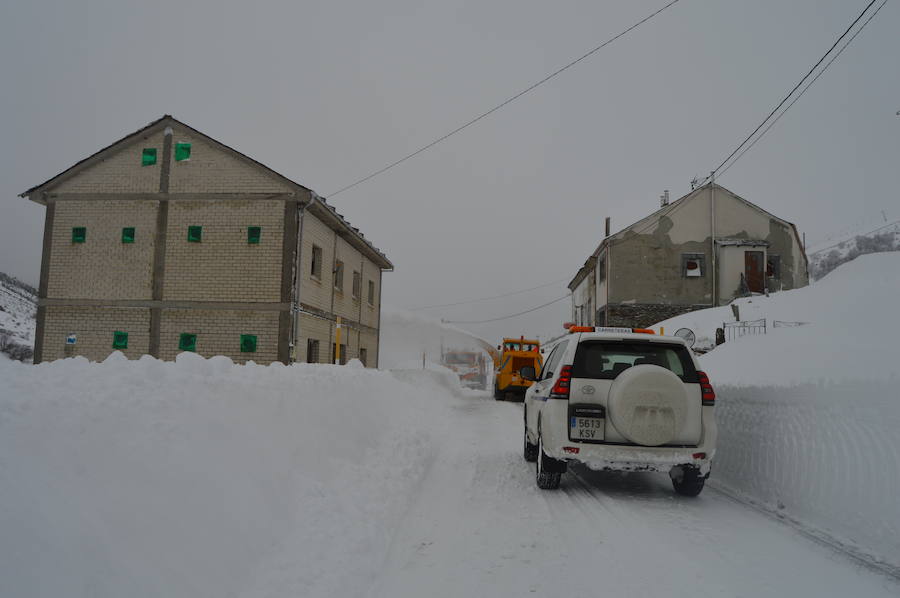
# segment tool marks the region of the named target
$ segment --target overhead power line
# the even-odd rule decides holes
[[[568,277],[536,286],[492,296],[475,299],[463,300],[455,302],[411,308],[409,311],[419,311],[429,309],[455,306],[474,303],[491,300],[507,297],[547,287],[555,285],[570,279]]]
[[[878,13],[884,6],[888,0],[884,0],[876,9],[862,24],[829,61],[818,73],[783,110],[753,141],[738,154],[730,164],[723,169],[719,174],[723,174],[729,169],[748,151],[766,134],[821,76]]]
[[[877,0],[871,0],[869,3],[850,25],[813,66],[807,73],[748,136],[714,169],[711,174],[704,179],[703,183],[707,182],[753,138],[791,97],[824,61],[848,34]]]
[[[482,320],[472,321],[463,321],[457,320],[453,321],[449,320],[441,320],[445,323],[452,324],[478,324],[504,320],[512,318],[536,311],[543,308],[561,301],[570,297],[570,295],[566,295],[530,309],[516,313],[504,316]]]
[[[664,6],[584,54],[500,103],[442,136],[376,171],[327,195],[332,198],[371,179],[376,177],[440,143],[483,119],[523,96],[594,54],[600,50],[624,36],[678,2],[680,0],[672,0]]]

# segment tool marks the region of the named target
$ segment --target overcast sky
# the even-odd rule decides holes
[[[167,112],[325,196],[443,134],[575,58],[663,5],[665,1],[408,0],[301,2],[42,1],[6,2],[0,10],[0,132],[0,270],[38,284],[44,209],[16,195]],[[502,299],[425,312],[449,319],[484,319],[524,310],[567,294],[565,286],[600,240],[606,215],[616,231],[655,210],[664,188],[676,199],[690,190],[690,179],[707,175],[754,128],[867,4],[862,0],[682,0],[653,20],[480,123],[383,175],[328,200],[393,260],[397,271],[385,275],[384,302],[405,308],[490,296],[557,281],[555,285]],[[892,1],[767,136],[718,182],[799,227],[813,247],[846,230],[863,230],[900,217],[900,75],[900,6]],[[463,326],[483,336],[556,334],[569,313],[568,300],[529,315],[493,324]]]

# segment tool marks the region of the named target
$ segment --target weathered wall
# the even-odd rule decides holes
[[[635,328],[647,328],[661,321],[698,309],[704,309],[709,306],[703,305],[692,306],[688,305],[644,304],[610,304],[608,326]]]
[[[330,312],[333,281],[332,267],[334,262],[334,231],[307,210],[304,216],[301,246],[301,278],[300,299],[301,303]],[[313,277],[311,271],[313,251],[313,246],[319,246],[322,251],[322,265],[320,278]]]
[[[121,351],[129,358],[135,359],[148,352],[149,344],[149,308],[121,308],[49,306],[46,309],[43,350],[43,360],[48,361],[68,357],[83,356],[93,361],[103,360],[112,352],[113,332],[119,331],[128,332],[128,348]],[[65,345],[66,337],[70,334],[76,334],[77,340],[75,345]]]
[[[592,268],[586,275],[582,281],[577,285],[572,294],[572,321],[579,325],[593,325],[597,302],[595,296],[595,273]]]
[[[53,298],[118,299],[149,299],[151,295],[151,280],[155,242],[156,217],[158,202],[151,200],[59,200],[55,202],[55,214],[52,233],[52,250],[50,254],[47,296]],[[86,227],[86,240],[82,243],[72,243],[72,227]],[[122,243],[122,231],[123,227],[134,227],[136,231],[134,243]]]

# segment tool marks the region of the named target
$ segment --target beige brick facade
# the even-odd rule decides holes
[[[244,363],[249,360],[259,363],[270,363],[278,360],[277,345],[279,326],[278,312],[272,311],[267,312],[243,310],[208,310],[190,309],[184,310],[168,309],[163,311],[160,338],[160,359],[172,360],[179,352],[179,341],[181,333],[196,334],[196,352],[205,357],[225,354],[237,363]],[[242,334],[256,335],[257,339],[257,351],[253,353],[241,353],[240,348],[240,338]]]
[[[189,160],[172,162],[169,187],[169,193],[288,193],[292,191],[290,187],[231,153],[217,148],[180,127],[173,127],[173,145],[183,141],[191,144],[191,155]]]
[[[37,362],[77,355],[101,361],[113,350],[113,332],[127,332],[129,345],[122,351],[131,359],[147,353],[171,360],[178,354],[181,334],[196,334],[196,352],[202,356],[225,355],[238,362],[307,361],[307,339],[319,341],[318,362],[331,363],[338,316],[343,319],[342,337],[347,359],[359,357],[363,348],[370,368],[377,363],[381,270],[393,268],[389,261],[321,199],[308,190],[168,116],[153,123],[22,195],[47,206],[35,352]],[[344,261],[343,292],[335,292],[333,274],[335,259]],[[256,336],[256,352],[241,351],[241,334]],[[313,246],[321,249],[321,276],[312,277]],[[190,159],[175,159],[178,143],[190,143]],[[156,163],[144,166],[141,158],[145,148],[156,149]],[[248,227],[260,227],[260,243],[248,242]],[[84,242],[72,242],[75,227],[87,229]],[[188,240],[188,227],[200,227],[200,242]],[[134,242],[123,242],[124,228],[134,228]],[[354,296],[353,272],[360,272],[359,292]],[[375,284],[374,302],[368,302],[369,280]],[[74,333],[77,342],[66,346],[66,337]]]
[[[68,357],[83,356],[93,361],[102,361],[113,351],[113,331],[128,332],[128,347],[121,350],[128,358],[135,359],[149,352],[149,309],[141,308],[58,307],[51,306],[46,309],[43,355],[45,361]],[[76,344],[66,346],[66,337],[72,334],[76,335]]]
[[[278,302],[280,298],[284,217],[284,200],[194,200],[170,201],[168,219],[165,265],[165,280],[163,296],[165,300],[245,301],[266,302]],[[261,226],[260,244],[248,244],[247,231],[248,226]],[[188,226],[201,226],[202,240],[198,242],[188,242]]]
[[[164,134],[160,131],[128,142],[114,153],[80,171],[74,176],[65,179],[53,188],[54,193],[157,193],[159,189]],[[141,156],[143,148],[157,148],[157,161],[155,165],[142,166]]]
[[[149,299],[151,295],[151,280],[155,242],[156,215],[158,202],[150,200],[85,200],[56,202],[47,296],[53,298],[126,299]],[[73,243],[72,238],[73,227],[85,227],[86,237],[84,243]],[[135,227],[134,243],[122,243],[122,231],[123,227]]]

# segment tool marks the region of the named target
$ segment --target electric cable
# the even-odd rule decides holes
[[[504,316],[482,320],[473,321],[457,320],[442,320],[443,323],[452,324],[478,324],[491,322],[509,319],[515,317],[536,311],[543,308],[561,301],[570,297],[570,295],[566,295],[530,309],[520,312]]]
[[[476,299],[466,300],[442,304],[431,305],[414,308],[411,308],[407,311],[420,311],[428,309],[447,307],[468,304],[497,299],[515,295],[543,288],[555,285],[570,279],[569,277],[561,279],[533,287],[505,293],[489,297],[485,297]]]
[[[667,4],[591,50],[548,75],[488,110],[442,136],[382,168],[366,176],[327,195],[327,197],[332,198],[381,174],[424,152],[490,115],[523,96],[599,51],[677,3],[680,0],[672,0]]]
[[[813,66],[807,73],[752,132],[724,159],[703,181],[701,186],[711,179],[713,175],[717,172],[736,154],[741,150],[772,117],[791,97],[822,63],[848,34],[877,0],[871,0],[869,3],[850,25],[833,44],[828,50]]]
[[[756,138],[756,139],[739,153],[730,164],[723,169],[720,174],[723,175],[773,127],[781,118],[819,78],[841,54],[856,37],[887,3],[887,0],[884,0],[877,8],[847,41],[819,72],[784,109]]]

